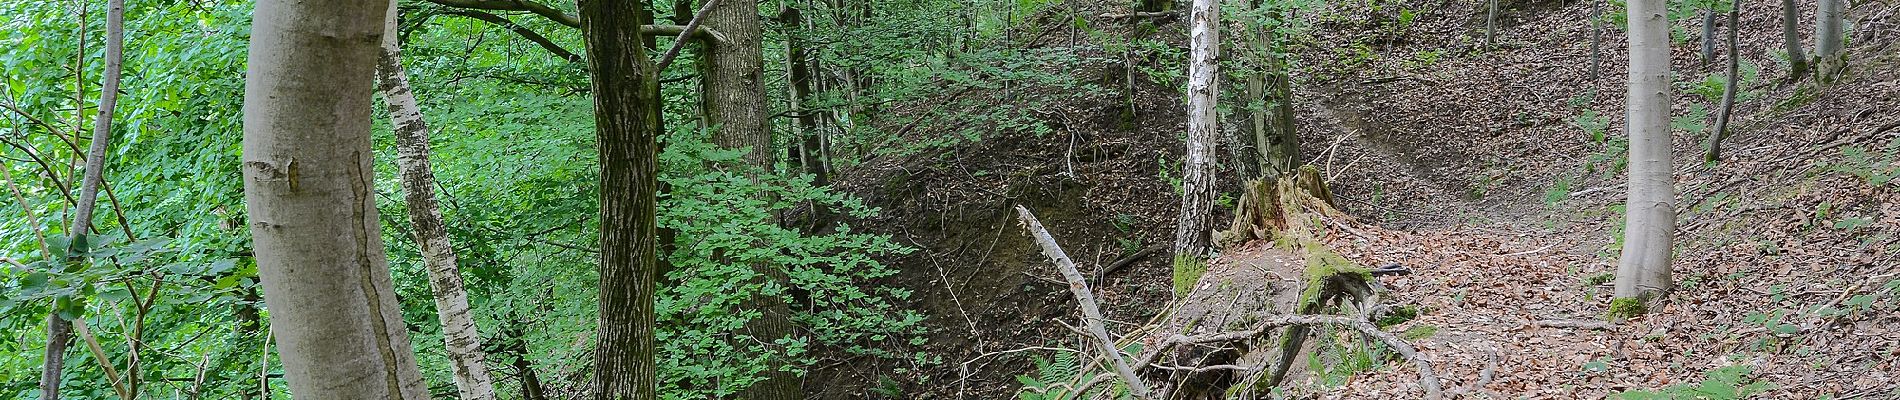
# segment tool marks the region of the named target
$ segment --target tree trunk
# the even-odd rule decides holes
[[[88,249],[86,236],[92,231],[91,221],[103,181],[103,172],[110,142],[111,125],[118,93],[122,67],[123,47],[123,24],[124,0],[112,0],[108,2],[106,64],[98,109],[92,124],[93,131],[86,159],[75,216],[67,230],[69,237],[69,261],[75,263],[83,262],[83,253]],[[46,348],[40,389],[44,399],[58,399],[61,385],[65,349],[72,340],[72,323],[62,317],[55,310],[47,319],[48,344]],[[110,360],[99,360],[101,364]]]
[[[1288,66],[1283,57],[1281,44],[1275,32],[1275,23],[1265,18],[1270,15],[1283,21],[1288,17],[1263,9],[1271,6],[1260,0],[1249,2],[1262,19],[1253,24],[1261,28],[1247,38],[1249,45],[1263,57],[1263,68],[1250,74],[1245,89],[1250,114],[1248,124],[1253,154],[1236,162],[1254,161],[1259,173],[1245,176],[1243,180],[1263,178],[1269,181],[1291,172],[1298,163],[1298,142],[1295,130]],[[1260,102],[1257,108],[1252,102]]]
[[[377,75],[378,87],[384,96],[396,140],[398,173],[417,242],[426,267],[454,380],[462,400],[486,400],[496,398],[493,381],[486,367],[481,338],[472,317],[453,244],[446,230],[435,195],[435,180],[430,161],[429,132],[401,62],[400,45],[397,34],[398,12],[395,2],[391,0],[378,60]]]
[[[1263,154],[1262,159],[1266,164],[1263,170],[1265,177],[1272,179],[1292,173],[1300,163],[1299,145],[1291,87],[1291,72],[1289,64],[1284,57],[1287,53],[1281,38],[1269,32],[1268,43],[1273,47],[1268,52],[1268,67],[1272,70],[1267,89],[1271,91],[1272,102],[1272,113],[1266,126],[1270,129],[1262,145]],[[1282,13],[1282,20],[1290,19],[1291,15]]]
[[[1818,0],[1818,7],[1816,27],[1816,54],[1819,80],[1823,83],[1833,83],[1835,76],[1843,66],[1845,55],[1843,50],[1844,34],[1845,0]]]
[[[547,400],[546,391],[528,356],[525,334],[521,327],[523,321],[517,320],[510,325],[503,328],[502,332],[505,336],[502,343],[500,352],[512,358],[511,365],[520,381],[521,400]]]
[[[1601,53],[1602,31],[1601,11],[1603,0],[1591,0],[1590,22],[1592,36],[1590,44],[1591,57],[1590,64],[1590,77],[1593,83],[1601,80]]]
[[[301,397],[335,399],[428,399],[396,300],[382,244],[374,195],[370,131],[372,108],[372,79],[388,4],[385,0],[345,0],[320,3],[290,0],[262,0],[255,8],[244,109],[243,175],[255,253],[273,330],[290,390]]]
[[[716,5],[703,17],[706,27],[725,33],[727,42],[708,45],[701,62],[701,110],[707,125],[715,130],[711,139],[720,147],[727,149],[745,149],[744,159],[749,177],[756,185],[773,167],[775,155],[769,121],[763,74],[762,31],[757,2],[747,1],[725,1]],[[768,345],[792,333],[790,311],[783,299],[776,296],[758,295],[747,301],[744,307],[760,311],[760,316],[749,321],[743,329],[746,334]],[[783,399],[802,399],[803,393],[798,375],[781,369],[784,357],[773,356],[763,380],[739,392],[738,398],[766,400]],[[757,262],[753,267],[760,276],[776,285],[787,285],[788,277],[774,266]]]
[[[657,138],[662,128],[657,125],[659,108],[654,67],[646,56],[639,25],[624,22],[637,20],[642,3],[630,1],[581,0],[578,7],[590,67],[600,165],[599,317],[595,349],[594,373],[590,385],[595,399],[655,399],[656,383],[653,300],[655,296],[656,246],[655,206],[657,186]]]
[[[1489,0],[1487,8],[1488,8],[1486,20],[1485,41],[1484,45],[1486,51],[1493,49],[1495,41],[1495,29],[1498,10],[1498,0]]]
[[[1797,27],[1799,26],[1798,18],[1800,13],[1795,0],[1781,0],[1782,8],[1783,38],[1786,45],[1787,56],[1791,64],[1791,71],[1790,76],[1792,81],[1798,81],[1809,73],[1809,60],[1803,51]]]
[[[1627,119],[1626,130],[1629,135],[1628,194],[1625,237],[1615,281],[1615,297],[1620,301],[1631,300],[1642,302],[1667,293],[1671,286],[1671,254],[1675,220],[1671,157],[1669,55],[1669,26],[1663,0],[1634,0],[1629,2],[1629,25],[1630,61],[1628,69]]]
[[[1192,25],[1190,31],[1190,61],[1188,77],[1188,115],[1187,150],[1182,181],[1183,198],[1177,224],[1173,250],[1177,264],[1187,261],[1200,262],[1209,254],[1212,208],[1215,193],[1214,185],[1217,125],[1215,105],[1218,94],[1218,7],[1216,0],[1193,0],[1191,12]]]
[[[1710,135],[1704,160],[1708,162],[1720,161],[1720,144],[1728,134],[1728,128],[1735,100],[1740,82],[1739,72],[1738,31],[1740,3],[1728,13],[1727,23],[1729,27],[1727,38],[1727,44],[1728,62],[1726,68],[1727,81],[1714,127]]]
[[[64,363],[63,357],[67,347],[72,341],[72,323],[59,316],[56,311],[47,316],[47,331],[48,341],[46,349],[40,385],[41,399],[56,400],[60,399],[60,389]]]
[[[1713,9],[1703,10],[1703,17],[1701,23],[1701,39],[1699,55],[1700,67],[1706,69],[1713,60],[1715,53],[1715,31],[1716,21],[1718,13]],[[1732,26],[1729,30],[1733,30]]]
[[[805,173],[814,176],[813,185],[822,187],[829,185],[829,174],[816,115],[805,109],[813,92],[811,69],[806,61],[809,57],[798,32],[803,26],[801,12],[796,8],[786,6],[780,12],[779,21],[786,29],[786,64],[791,107],[798,132],[799,143],[793,147],[797,156],[798,167]]]
[[[118,94],[123,62],[123,24],[124,0],[109,0],[108,5],[106,51],[106,63],[97,113],[92,123],[93,133],[85,160],[84,174],[79,188],[80,192],[74,216],[68,228],[68,262],[83,263],[83,253],[89,249],[87,237],[92,231],[91,220],[95,210],[109,148],[112,119]],[[48,345],[46,349],[40,387],[43,399],[58,399],[61,386],[65,349],[72,340],[72,322],[65,319],[55,310],[47,319]],[[102,364],[111,362],[101,359]]]

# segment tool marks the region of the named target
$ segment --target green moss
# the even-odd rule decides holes
[[[1408,305],[1393,308],[1388,314],[1375,321],[1376,325],[1382,328],[1410,321],[1417,318],[1420,313],[1419,307]]]
[[[1647,299],[1643,297],[1635,298],[1616,298],[1611,303],[1606,318],[1613,321],[1620,320],[1635,316],[1641,315],[1647,313]]]
[[[1348,260],[1318,243],[1308,240],[1301,240],[1301,246],[1306,262],[1304,277],[1306,281],[1306,286],[1300,297],[1300,303],[1302,310],[1317,299],[1326,281],[1340,275],[1347,275],[1355,277],[1363,281],[1372,281],[1370,270]]]
[[[1401,337],[1409,341],[1413,341],[1431,337],[1436,334],[1438,328],[1434,326],[1421,324],[1407,329],[1399,334]]]
[[[1173,262],[1173,285],[1176,297],[1185,297],[1205,273],[1207,269],[1206,261],[1189,255],[1177,255]]]

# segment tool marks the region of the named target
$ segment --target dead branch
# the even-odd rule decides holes
[[[1172,19],[1180,17],[1181,13],[1176,11],[1164,11],[1162,12],[1141,12],[1119,13],[1106,13],[1098,15],[1098,17],[1108,19]]]
[[[1140,250],[1132,254],[1123,257],[1115,261],[1103,268],[1102,272],[1097,277],[1097,282],[1109,275],[1136,262],[1141,260],[1159,250],[1159,247],[1151,246]]]
[[[1138,399],[1149,399],[1149,388],[1136,376],[1135,371],[1122,357],[1112,338],[1108,335],[1103,325],[1104,319],[1084,277],[1075,266],[1073,262],[1059,246],[1055,240],[1027,208],[1017,205],[1016,209],[1021,220],[1041,247],[1045,256],[1058,266],[1064,276],[1068,281],[1070,289],[1077,299],[1084,314],[1087,329],[1105,357],[1109,359],[1117,374],[1125,381],[1134,397]]]

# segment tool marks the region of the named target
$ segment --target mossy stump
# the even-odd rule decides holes
[[[1379,298],[1368,269],[1333,252],[1320,239],[1327,228],[1323,219],[1344,220],[1348,218],[1333,207],[1332,196],[1315,168],[1308,166],[1275,180],[1253,180],[1244,185],[1234,221],[1226,230],[1214,233],[1215,243],[1223,249],[1223,256],[1199,264],[1177,260],[1175,286],[1178,300],[1156,330],[1144,336],[1150,341],[1172,335],[1203,335],[1246,330],[1263,316],[1282,314],[1357,314],[1373,309]],[[1247,369],[1180,370],[1148,370],[1146,378],[1177,399],[1259,398],[1278,383],[1302,372],[1295,369],[1309,351],[1305,338],[1312,332],[1304,326],[1295,325],[1272,333],[1233,342],[1167,349],[1162,364],[1188,366],[1236,365]]]

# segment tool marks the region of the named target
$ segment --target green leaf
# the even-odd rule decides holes
[[[126,299],[132,297],[133,293],[126,289],[121,287],[115,287],[99,292],[96,296],[101,300],[110,302],[114,302]]]
[[[21,293],[28,296],[35,295],[44,292],[49,288],[50,274],[36,271],[27,274],[21,281]]]
[[[85,312],[85,306],[82,301],[78,301],[69,296],[56,297],[54,307],[57,315],[63,319],[72,320],[76,320],[84,316]]]

